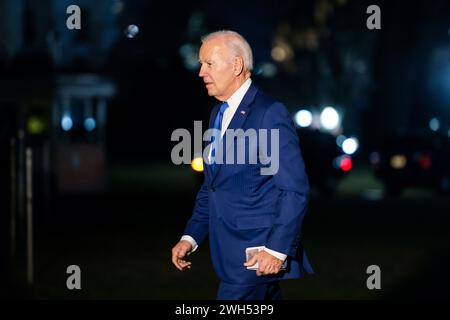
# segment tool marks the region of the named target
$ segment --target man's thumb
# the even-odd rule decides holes
[[[257,261],[258,256],[256,255],[254,256],[250,259],[250,260],[245,263],[244,262],[244,266],[252,266],[256,264],[258,260]]]

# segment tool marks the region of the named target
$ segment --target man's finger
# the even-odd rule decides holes
[[[183,267],[183,261],[185,260],[180,259],[177,257],[175,257],[176,265],[178,268],[179,269],[182,271]]]
[[[191,262],[190,262],[183,260],[179,260],[179,264],[183,267],[185,267],[191,265]]]
[[[270,270],[270,265],[264,265],[257,270],[263,275],[268,275]]]
[[[252,257],[248,262],[244,263],[244,266],[248,266],[247,267],[255,265],[258,261],[258,255],[256,255]]]
[[[268,264],[264,270],[264,274],[266,275],[270,274],[273,269],[272,265],[270,264]]]
[[[184,261],[180,258],[183,258],[185,255],[182,248],[176,248],[173,250],[172,257],[172,261],[177,268],[181,271],[183,270],[184,266],[181,262]]]
[[[270,265],[266,260],[262,259],[259,262],[258,270],[261,274],[265,274],[267,268],[271,266]]]
[[[279,268],[280,269],[278,265],[276,265],[272,268],[271,273],[273,274],[277,274],[279,272]]]
[[[179,266],[179,270],[182,271],[186,269],[186,268],[190,268],[191,264],[192,263],[185,260],[179,259],[177,259],[177,266]]]
[[[172,257],[172,261],[176,268],[180,270],[181,271],[182,269],[178,262],[178,259],[175,253],[174,255],[173,253]]]

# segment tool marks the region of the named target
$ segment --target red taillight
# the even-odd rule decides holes
[[[422,154],[419,159],[419,165],[420,165],[422,169],[427,170],[431,167],[432,163],[431,157],[430,156],[426,154]]]
[[[350,157],[344,156],[341,158],[340,165],[341,170],[345,171],[346,172],[350,171],[352,168],[352,161]]]

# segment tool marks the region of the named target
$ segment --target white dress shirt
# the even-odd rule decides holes
[[[241,102],[248,90],[252,82],[250,78],[249,78],[240,86],[226,102],[227,102],[229,106],[224,112],[222,120],[221,133],[222,138],[227,129],[235,113]],[[286,259],[287,255],[267,248],[263,249],[270,254],[283,261]],[[183,235],[180,240],[185,240],[192,244],[192,252],[196,250],[198,246],[195,240],[191,236],[187,235]],[[211,163],[211,147],[210,149],[208,159]]]
[[[229,108],[225,109],[222,120],[221,131],[221,139],[226,131],[234,115],[242,100],[249,88],[252,82],[250,78],[249,78],[240,86],[227,101]],[[208,159],[209,163],[211,163],[211,156],[212,148],[209,148]]]

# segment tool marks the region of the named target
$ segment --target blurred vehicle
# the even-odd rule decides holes
[[[312,107],[303,108],[299,110],[293,115],[293,119],[296,126],[303,158],[311,187],[317,187],[322,194],[330,195],[334,194],[339,180],[347,175],[353,166],[352,154],[355,154],[359,147],[359,143],[357,137],[347,137],[342,134],[344,130],[342,123],[344,115],[341,109],[331,106],[326,106],[322,108]]]
[[[311,187],[317,187],[321,193],[328,195],[334,195],[338,181],[342,178],[346,176],[353,166],[353,162],[351,156],[345,153],[339,145],[335,136],[329,133],[318,130],[314,130],[298,128],[297,133],[299,137],[301,151],[304,160],[307,173]],[[346,137],[343,137],[345,142]]]
[[[439,192],[448,193],[450,190],[450,138],[446,136],[440,136],[436,134],[429,134],[412,133],[404,135],[386,137],[383,142],[375,151],[370,154],[370,161],[376,176],[382,180],[384,184],[386,193],[391,196],[399,196],[405,187],[421,187],[432,188]]]

